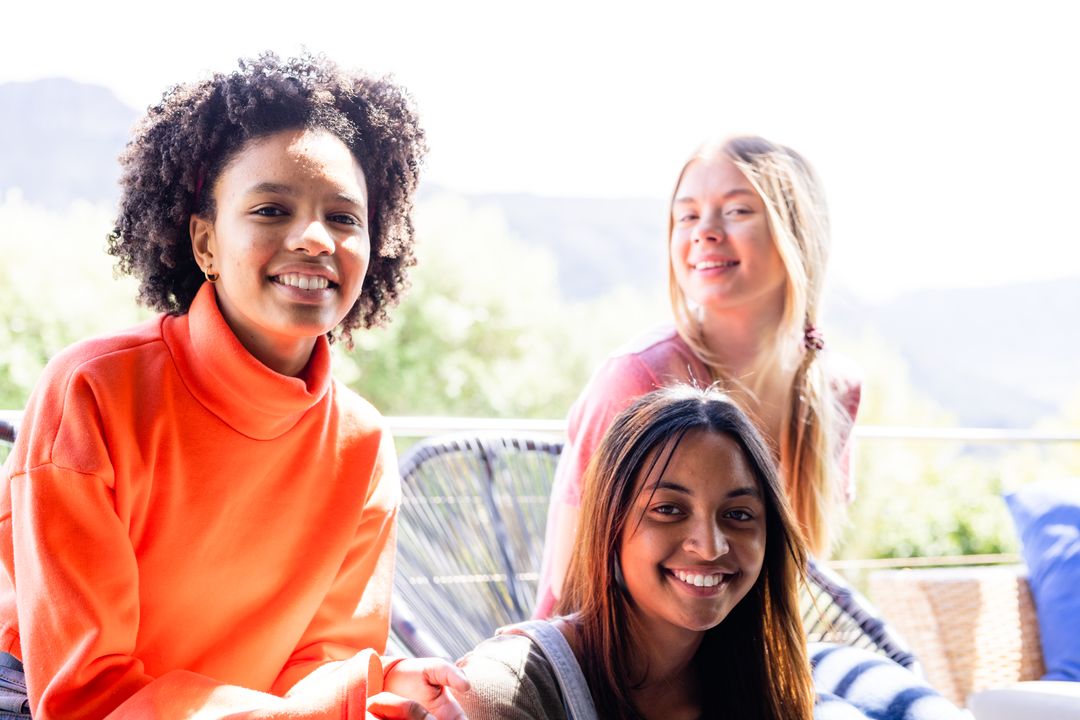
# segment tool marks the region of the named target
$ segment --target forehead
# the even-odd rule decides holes
[[[358,161],[349,149],[338,137],[323,129],[290,129],[276,132],[248,140],[230,161],[221,174],[221,180],[245,186],[263,182],[274,182],[286,185],[302,182],[321,181],[337,186],[341,189],[354,192],[359,191],[366,197],[367,188],[365,175]]]
[[[756,193],[741,171],[736,166],[733,161],[724,155],[714,155],[709,157],[693,159],[687,164],[675,194],[676,200],[688,197],[723,195],[740,190],[748,191],[756,197]]]
[[[637,481],[638,493],[659,481],[675,483],[704,499],[723,499],[735,490],[750,489],[761,492],[749,461],[737,440],[727,434],[704,429],[695,429],[687,432],[677,444],[669,442],[653,450]]]

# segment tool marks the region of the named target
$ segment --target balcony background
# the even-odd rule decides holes
[[[1080,328],[1074,318],[1080,303],[1080,277],[1063,262],[1055,279],[1011,282],[994,286],[917,289],[871,299],[851,288],[852,227],[843,223],[855,192],[826,151],[821,157],[828,185],[837,220],[839,274],[828,290],[822,327],[830,350],[861,368],[864,384],[855,468],[858,494],[835,552],[839,562],[1006,554],[1011,558],[1017,546],[999,494],[1033,479],[1080,476]],[[666,321],[664,240],[665,202],[662,197],[570,197],[462,192],[425,184],[417,202],[418,264],[412,274],[413,288],[388,327],[356,333],[354,348],[335,347],[336,374],[390,416],[402,451],[415,435],[451,429],[526,427],[558,434],[568,407],[606,354],[647,327]],[[117,153],[137,112],[105,89],[71,81],[0,84],[0,107],[20,109],[3,115],[0,156],[31,158],[34,162],[5,164],[0,184],[0,408],[21,409],[46,360],[71,342],[150,317],[134,304],[135,283],[113,277],[112,261],[103,251],[116,195],[116,168],[103,158]],[[852,149],[842,143],[828,150],[846,156]],[[913,237],[904,252],[920,247]],[[925,252],[928,265],[939,256]]]

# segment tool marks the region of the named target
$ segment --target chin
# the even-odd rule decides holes
[[[706,616],[700,616],[684,618],[681,626],[686,630],[691,632],[704,633],[717,627],[728,617],[729,612],[717,613]]]
[[[282,331],[296,338],[315,338],[329,333],[339,326],[342,319],[334,317],[316,317],[292,318],[282,325]]]

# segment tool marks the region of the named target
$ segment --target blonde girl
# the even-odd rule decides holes
[[[552,495],[536,616],[549,616],[561,594],[562,580],[573,553],[579,523],[582,473],[613,417],[639,395],[679,381],[706,386],[716,382],[738,401],[765,438],[780,468],[785,492],[811,553],[827,554],[838,507],[853,494],[847,468],[848,442],[860,395],[860,385],[840,360],[827,351],[818,323],[824,271],[828,254],[828,220],[820,183],[809,164],[794,150],[755,136],[740,136],[702,145],[685,164],[676,181],[669,212],[668,265],[673,325],[648,332],[611,355],[586,386],[569,414],[567,446],[561,458]]]

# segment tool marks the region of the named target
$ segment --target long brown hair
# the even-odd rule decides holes
[[[755,387],[795,353],[801,353],[788,394],[780,437],[775,439],[787,495],[812,553],[826,556],[831,541],[830,532],[843,505],[836,445],[837,434],[852,421],[830,384],[820,353],[814,346],[803,347],[804,332],[818,326],[823,283],[829,248],[828,214],[820,181],[808,162],[797,151],[756,136],[735,136],[718,143],[706,143],[685,163],[674,188],[676,193],[688,166],[696,160],[727,156],[743,174],[765,204],[770,231],[787,274],[783,315],[770,347],[765,349],[749,382],[730,377],[716,355],[705,345],[701,324],[676,279],[670,256],[672,216],[669,211],[669,291],[676,328],[681,338],[709,366],[714,380],[727,390],[754,397]]]
[[[766,544],[763,568],[752,588],[721,624],[707,631],[693,663],[706,697],[724,697],[723,717],[786,720],[812,717],[813,692],[797,595],[805,570],[806,553],[783,493],[770,452],[754,426],[732,401],[717,390],[675,385],[641,396],[614,420],[585,472],[581,516],[588,519],[578,530],[578,551],[571,561],[557,613],[564,615],[576,614],[582,666],[600,717],[633,720],[642,718],[630,698],[634,683],[630,663],[637,633],[631,610],[633,600],[619,580],[620,540],[645,480],[662,474],[661,457],[669,459],[688,430],[722,433],[734,439],[744,454],[762,494],[766,512]],[[721,717],[719,706],[705,705],[703,718]]]

